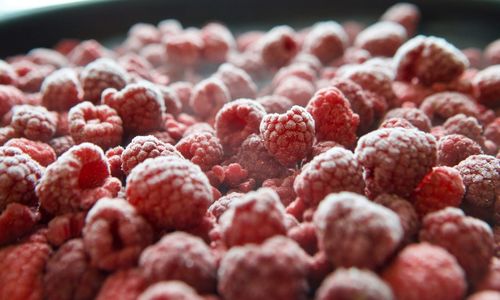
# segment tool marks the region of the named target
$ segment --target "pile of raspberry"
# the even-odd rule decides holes
[[[494,41],[485,50],[472,48],[462,50],[440,37],[417,35],[421,11],[412,4],[402,3],[392,6],[374,23],[323,21],[299,30],[284,26],[234,35],[225,25],[213,21],[200,28],[185,28],[176,20],[165,20],[156,25],[141,23],[132,26],[123,42],[111,49],[94,40],[63,40],[52,48],[36,48],[27,53],[0,59],[0,299],[70,299],[317,300],[350,299],[383,300],[429,300],[500,299],[500,40]]]

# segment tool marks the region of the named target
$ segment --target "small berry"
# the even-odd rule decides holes
[[[0,85],[14,85],[17,81],[17,75],[13,67],[8,63],[3,60],[0,59]]]
[[[9,203],[0,213],[0,246],[14,243],[24,236],[28,234],[34,230],[36,225],[41,220],[41,215],[35,210],[22,204],[16,203]]]
[[[416,31],[418,24],[420,20],[420,12],[419,8],[415,5],[410,3],[397,3],[386,10],[386,12],[381,16],[381,20],[395,22],[401,24],[406,30],[408,36],[412,36]]]
[[[348,43],[348,36],[342,27],[337,23],[333,21],[316,23],[307,34],[304,40],[303,45],[304,51],[313,55],[319,59],[324,66],[337,58],[341,57]]]
[[[271,178],[266,180],[262,183],[262,187],[266,187],[270,188],[276,192],[279,196],[280,200],[283,205],[287,206],[295,200],[296,194],[293,188],[293,184],[297,175],[298,174],[294,173],[290,175],[283,178]]]
[[[250,76],[243,70],[233,65],[228,63],[223,63],[218,69],[214,76],[220,79],[225,85],[229,91],[231,100],[242,98],[248,98],[255,99],[257,92],[257,87]]]
[[[71,63],[77,66],[85,66],[94,61],[100,58],[109,56],[109,50],[105,49],[100,43],[94,40],[85,40],[76,45],[67,55],[68,58]]]
[[[478,101],[486,106],[493,108],[496,108],[500,106],[500,65],[494,65],[478,72],[473,79],[472,82],[474,86],[478,93]]]
[[[268,68],[280,68],[288,64],[298,52],[299,47],[295,38],[295,33],[293,29],[288,26],[277,26],[272,29],[263,36],[259,41],[259,46],[262,58],[263,61]]]
[[[68,111],[70,108],[83,100],[83,91],[74,69],[64,68],[54,72],[45,78],[41,87],[42,99],[42,105],[46,107],[48,110],[55,111]]]
[[[223,152],[223,148],[218,138],[212,134],[207,132],[202,132],[196,133],[196,132],[182,138],[176,145],[175,148],[181,153],[183,157],[200,166],[201,169],[205,171],[210,169],[222,161],[224,153]]]
[[[236,43],[232,34],[227,27],[221,24],[212,22],[205,25],[201,30],[201,37],[203,40],[203,46],[202,55],[204,59],[210,62],[220,63],[226,61],[228,55],[231,50],[234,50]]]
[[[13,86],[7,85],[0,85],[0,118],[2,118],[16,105],[22,105],[25,101],[25,97],[22,91],[17,88]]]
[[[272,86],[275,88],[280,85],[281,82],[286,79],[292,77],[298,77],[307,81],[313,84],[317,79],[316,71],[309,64],[303,63],[294,63],[287,66],[281,68],[274,76],[272,82]]]
[[[177,92],[171,87],[163,86],[158,86],[158,87],[163,97],[165,109],[170,114],[177,116],[182,112],[183,108],[183,104]]]
[[[472,294],[465,300],[493,300],[500,299],[500,292],[496,291],[480,291],[482,292],[477,292],[473,294]]]
[[[85,217],[87,212],[78,212],[74,213],[68,213],[56,216],[50,220],[47,226],[47,239],[50,244],[54,246],[58,247],[62,245],[71,239],[78,238],[82,237],[82,230],[84,226],[85,221]]]
[[[393,22],[383,21],[374,24],[366,28],[358,34],[354,43],[356,47],[367,50],[372,56],[384,56],[389,57],[393,56],[401,45],[405,42],[407,35],[405,28],[397,23]]]
[[[2,146],[6,144],[9,140],[14,139],[19,137],[16,131],[10,126],[6,126],[4,127],[0,127],[0,146]]]
[[[45,142],[51,139],[56,132],[57,120],[54,114],[50,113],[48,110],[41,106],[23,105],[17,105],[12,108],[12,114],[11,125],[16,131],[20,135],[32,140],[36,140]]]
[[[60,137],[54,138],[48,142],[50,143],[49,144],[52,148],[58,157],[60,156],[76,144],[70,135],[65,135]]]
[[[100,58],[84,67],[80,75],[80,79],[84,94],[84,98],[86,101],[90,101],[97,104],[101,99],[101,93],[107,88],[113,88],[119,90],[125,87],[128,79],[128,76],[126,72],[122,67],[112,60],[107,58]]]
[[[140,300],[160,300],[164,299],[193,300],[202,300],[206,298],[199,296],[193,288],[185,283],[181,281],[171,280],[173,281],[165,281],[154,284],[148,287],[137,299]]]
[[[56,160],[56,155],[54,151],[50,145],[40,142],[30,140],[23,138],[12,138],[3,146],[8,147],[14,147],[20,149],[24,153],[28,155],[42,166],[46,167],[52,163]]]
[[[447,119],[443,126],[446,135],[453,134],[459,134],[469,138],[475,141],[480,145],[484,144],[484,137],[482,136],[483,130],[481,125],[476,118],[472,117],[468,117],[463,114],[457,114]]]
[[[260,97],[255,100],[262,105],[267,113],[277,113],[279,114],[284,113],[288,110],[293,106],[293,102],[291,100],[284,96],[276,95],[269,95],[261,97]]]
[[[498,117],[485,127],[484,133],[484,137],[489,140],[493,142],[498,146],[500,146],[500,117]]]
[[[217,220],[228,210],[230,205],[238,199],[241,199],[244,194],[236,192],[231,192],[221,197],[212,203],[208,209],[208,212],[214,216]]]
[[[197,116],[204,120],[209,119],[213,119],[217,113],[225,104],[231,100],[229,92],[223,82],[217,78],[211,77],[200,82],[194,87],[189,104]]]
[[[424,99],[424,100],[420,106],[420,108],[429,118],[434,125],[439,125],[451,117],[458,114],[463,114],[467,116],[478,117],[480,112],[474,102],[474,100],[467,95],[455,92],[442,92],[440,93],[436,93]]]
[[[412,129],[416,129],[416,127],[410,123],[410,122],[405,119],[401,118],[388,118],[390,119],[386,119],[379,125],[379,129],[384,128],[399,128]]]
[[[426,132],[430,132],[432,126],[431,121],[427,115],[421,110],[416,108],[396,108],[387,112],[384,119],[396,118],[402,118],[409,121],[411,124],[420,130]]]
[[[486,46],[484,53],[484,57],[487,64],[489,65],[493,65],[500,64],[500,39],[497,39]]]
[[[307,105],[310,98],[314,95],[315,89],[314,84],[306,80],[296,76],[291,76],[282,80],[276,87],[272,95],[287,97],[293,104],[303,106]]]
[[[403,230],[404,234],[403,243],[406,244],[410,243],[414,241],[420,227],[420,222],[419,217],[413,205],[408,201],[396,195],[390,194],[382,194],[377,197],[374,200],[375,203],[382,205],[390,209],[396,213],[399,217]]]
[[[186,30],[178,34],[166,36],[163,41],[166,50],[167,56],[168,61],[176,65],[185,66],[191,66],[197,64],[201,58],[203,46],[203,41],[200,34],[197,30]]]
[[[102,285],[102,286],[95,300],[121,299],[122,300],[136,300],[143,291],[147,288],[148,284],[140,269],[136,268],[130,268],[132,269],[120,270],[115,272],[108,276]]]
[[[499,232],[498,229],[500,227],[495,227],[494,233],[495,237],[496,247],[497,252],[496,252],[494,257],[490,260],[487,272],[486,273],[479,282],[476,283],[475,288],[476,291],[491,290],[500,291],[500,258],[498,258],[498,244],[497,237]]]

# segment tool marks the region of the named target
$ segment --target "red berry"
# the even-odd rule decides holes
[[[16,203],[9,203],[6,207],[0,214],[0,246],[16,242],[19,239],[34,230],[36,225],[41,217],[39,213],[31,208],[22,204]]]
[[[11,125],[16,131],[20,135],[32,140],[49,141],[56,132],[57,120],[55,115],[43,107],[39,106],[25,105],[20,105],[12,107],[12,114]]]
[[[498,258],[498,247],[496,248],[497,252],[494,257],[490,260],[487,272],[486,273],[479,282],[476,283],[475,288],[476,291],[491,290],[500,291],[500,258]],[[497,237],[499,232],[497,226],[494,231],[495,237],[495,241],[497,241]]]
[[[280,68],[278,72],[274,76],[272,82],[272,86],[276,88],[283,81],[288,78],[293,77],[298,77],[307,81],[313,84],[317,79],[316,70],[308,64],[304,63],[294,63],[287,66]]]
[[[148,284],[140,269],[136,268],[117,271],[107,277],[102,286],[95,300],[106,300],[114,298],[124,300],[136,300],[142,292],[147,288]]]
[[[121,168],[122,164],[122,159],[121,157],[124,150],[123,146],[119,146],[112,148],[108,149],[105,153],[106,158],[110,167],[110,175],[120,179],[124,177],[124,173]]]
[[[291,100],[284,96],[276,95],[269,95],[261,97],[260,97],[255,100],[262,105],[267,113],[277,113],[279,114],[284,113],[288,110],[293,106],[293,102]]]
[[[315,229],[314,224],[310,222],[304,222],[288,230],[287,235],[288,237],[298,243],[302,249],[310,255],[315,255],[318,251],[318,241]]]
[[[410,123],[410,122],[405,119],[401,118],[388,118],[390,119],[386,119],[379,125],[379,129],[384,128],[400,128],[411,129],[415,129],[417,128]]]
[[[386,10],[386,12],[381,16],[381,20],[395,22],[401,24],[406,30],[408,36],[412,36],[415,32],[417,28],[418,24],[420,20],[420,12],[419,8],[415,5],[410,3],[397,3]]]
[[[397,118],[402,118],[409,121],[411,124],[420,130],[426,132],[430,132],[432,126],[431,121],[427,115],[421,110],[416,108],[406,108],[396,108],[388,111],[384,118],[384,119]]]
[[[484,137],[489,140],[493,142],[498,146],[500,146],[500,117],[498,117],[485,127],[484,133]]]
[[[217,113],[223,106],[225,104],[231,100],[230,95],[228,90],[222,81],[215,77],[211,77],[200,82],[194,87],[189,104],[197,116],[204,120],[209,119],[213,119]]]
[[[165,46],[168,61],[176,65],[185,66],[189,66],[197,64],[201,58],[203,46],[203,41],[200,34],[198,30],[194,30],[189,29],[182,32],[178,34],[165,36],[163,42]]]
[[[25,97],[22,91],[13,86],[5,85],[0,85],[0,118],[3,118],[5,114],[6,114],[16,105],[22,105],[25,101]]]
[[[18,135],[16,131],[10,126],[6,126],[4,127],[0,127],[0,146],[4,145],[6,143],[10,140],[16,138],[18,138]]]
[[[306,106],[309,100],[313,95],[315,91],[315,88],[314,84],[302,78],[295,76],[289,76],[281,81],[274,90],[273,95],[282,96],[290,99],[293,104],[302,106]]]
[[[259,48],[263,61],[268,68],[280,68],[288,64],[297,53],[299,47],[295,38],[295,33],[293,29],[288,26],[277,26],[272,29],[263,36],[259,41]]]
[[[223,63],[218,69],[214,76],[220,79],[225,85],[229,91],[231,100],[242,98],[255,98],[257,93],[257,87],[250,76],[243,70],[233,65],[228,63]]]
[[[165,86],[158,86],[162,94],[164,102],[164,106],[165,106],[167,112],[175,116],[179,115],[182,111],[183,107],[183,102],[181,102],[181,99],[178,94],[175,90],[174,88]],[[185,102],[186,106],[189,103]]]
[[[356,47],[367,50],[372,56],[384,56],[389,57],[393,56],[401,45],[405,42],[407,35],[405,28],[397,23],[393,22],[383,21],[374,24],[366,28],[357,35],[355,42]]]
[[[474,141],[469,138],[459,134],[452,134],[441,137],[438,141],[437,156],[438,154],[438,165],[448,166],[452,167],[458,164],[469,156],[474,155],[483,154],[483,152],[480,145]]]
[[[468,116],[478,117],[479,113],[478,107],[475,105],[474,100],[467,95],[455,92],[440,92],[442,93],[437,93],[425,98],[420,107],[420,108],[430,119],[433,124],[439,125],[454,115],[461,114]]]
[[[30,140],[23,138],[12,138],[3,146],[8,147],[14,147],[20,149],[24,153],[28,155],[42,166],[46,167],[56,160],[56,155],[52,147],[47,144],[40,142]]]
[[[47,239],[50,244],[57,247],[62,245],[67,241],[74,238],[80,238],[82,233],[83,225],[84,227],[85,217],[87,212],[79,212],[75,213],[69,213],[57,216],[50,220],[50,221],[47,225]]]
[[[235,200],[240,199],[241,199],[244,194],[236,192],[231,192],[221,197],[212,203],[208,209],[208,212],[214,216],[217,220],[222,216],[224,212],[226,212]]]
[[[67,135],[59,137],[53,139],[49,141],[49,145],[54,149],[54,151],[58,157],[60,156],[68,150],[75,145],[75,143],[71,136]]]
[[[307,34],[304,40],[303,45],[304,51],[315,56],[325,65],[329,63],[333,60],[340,57],[343,54],[348,42],[348,36],[342,27],[337,23],[333,21],[329,21],[325,22],[320,22],[315,24]]]
[[[446,135],[453,134],[459,134],[469,138],[475,141],[480,145],[484,145],[484,138],[482,135],[483,129],[477,119],[473,117],[468,117],[463,114],[458,114],[447,119],[443,126]]]
[[[200,166],[203,171],[208,170],[222,161],[223,157],[223,149],[218,138],[212,134],[207,132],[202,132],[196,133],[196,132],[182,138],[176,145],[175,148],[181,153],[183,157]]]
[[[84,93],[84,100],[96,103],[101,100],[101,93],[107,88],[113,88],[119,90],[125,87],[128,79],[128,76],[126,72],[122,67],[112,60],[107,58],[101,58],[85,66],[80,75],[80,79]]]
[[[296,199],[296,194],[293,188],[293,184],[297,175],[298,174],[294,173],[284,178],[271,178],[266,180],[262,183],[262,187],[266,187],[270,188],[276,192],[279,196],[280,200],[283,205],[287,206]]]
[[[17,75],[13,67],[8,63],[3,60],[0,59],[0,85],[15,85],[17,82]]]
[[[392,84],[393,90],[396,95],[397,99],[397,104],[412,103],[416,105],[420,105],[425,98],[429,96],[434,92],[431,88],[418,84],[414,84],[406,82],[400,81],[394,81]]]
[[[227,27],[221,24],[212,22],[205,25],[201,30],[201,37],[203,40],[203,46],[202,55],[204,59],[210,62],[220,63],[226,61],[229,53],[232,50],[234,50],[236,43],[232,34]]]
[[[500,106],[500,100],[498,100],[500,97],[500,65],[494,65],[478,72],[475,76],[472,81],[478,93],[478,98],[479,102],[487,106],[492,108],[496,108]]]
[[[500,64],[500,39],[497,39],[489,44],[485,49],[484,54],[485,59],[487,64],[489,65],[493,65]]]
[[[138,297],[138,300],[166,300],[170,299],[189,300],[202,300],[207,298],[199,296],[193,288],[185,283],[181,281],[171,280],[173,281],[166,281],[157,283],[150,286]]]
[[[110,56],[108,50],[103,47],[100,43],[94,40],[86,40],[81,42],[77,45],[69,52],[67,56],[70,62],[75,65],[80,66],[84,66],[98,59],[98,58]]]
[[[83,91],[79,81],[78,80],[76,72],[72,69],[64,68],[54,72],[45,78],[41,87],[42,99],[42,105],[46,107],[48,110],[55,111],[68,111],[70,108],[83,100]]]
[[[483,291],[481,292],[477,292],[471,295],[466,299],[468,300],[493,300],[500,299],[500,292],[494,291]]]

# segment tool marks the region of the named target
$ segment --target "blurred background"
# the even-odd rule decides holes
[[[297,28],[310,25],[316,21],[331,19],[338,21],[355,20],[368,24],[374,22],[390,5],[402,1],[318,0],[251,0],[79,0],[0,0],[0,57],[22,53],[36,47],[50,47],[63,38],[96,39],[110,47],[122,38],[133,23],[142,22],[155,24],[164,19],[175,18],[185,26],[200,26],[210,21],[217,20],[225,23],[236,33],[250,29],[266,29],[279,24],[289,24]],[[422,21],[419,32],[424,34],[442,36],[461,48],[470,47],[483,47],[490,42],[500,37],[500,1],[490,0],[429,0],[427,1],[405,1],[417,4],[422,12]]]

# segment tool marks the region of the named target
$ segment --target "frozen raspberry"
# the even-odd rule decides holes
[[[373,56],[387,56],[389,57],[394,55],[399,47],[405,42],[407,35],[405,28],[397,23],[393,22],[382,21],[374,24],[366,28],[356,36],[355,46],[368,51]]]
[[[218,290],[223,298],[229,300],[252,300],[263,299],[290,300],[305,299],[308,288],[307,278],[308,260],[307,254],[294,242],[284,237],[273,237],[260,246],[250,245],[231,248],[222,259],[218,273],[219,277]]]
[[[413,129],[395,128],[387,128],[374,131],[360,138],[355,151],[355,157],[363,167],[364,173],[364,177],[369,197],[375,197],[382,193],[392,193],[407,199],[417,185],[436,163],[436,142],[433,136],[418,130]]]
[[[214,76],[220,79],[225,85],[229,91],[231,100],[242,98],[255,98],[257,93],[257,87],[250,76],[243,70],[233,65],[228,63],[223,63],[218,69]]]
[[[213,135],[215,135],[215,129],[210,124],[203,122],[198,122],[188,127],[184,133],[184,137],[194,133],[209,133]]]
[[[154,68],[145,58],[134,53],[127,53],[119,58],[117,62],[125,69],[129,76],[129,83],[136,83],[145,80],[152,82],[160,79],[161,77],[153,78]],[[155,73],[155,77],[160,74]],[[103,96],[101,93],[101,98]]]
[[[500,159],[487,155],[472,155],[458,164],[455,168],[459,171],[466,189],[463,206],[466,212],[475,216],[479,217],[484,220],[490,221],[494,213],[495,200],[498,202],[500,182]]]
[[[146,46],[150,44],[159,43],[162,35],[159,29],[155,26],[151,24],[143,23],[137,23],[130,28],[128,32],[127,40],[124,42],[129,50],[137,51],[141,48]]]
[[[34,242],[27,242],[22,244],[4,248],[0,250],[0,282],[3,282],[0,286],[0,299],[43,299],[43,292],[45,287],[43,281],[43,275],[46,263],[51,253],[50,246],[44,243]]]
[[[450,300],[456,300],[463,299],[467,288],[464,273],[454,257],[442,248],[425,243],[419,243],[410,245],[404,248],[384,271],[382,277],[386,283],[390,285],[396,299],[401,300],[431,300],[435,299]]]
[[[77,45],[69,52],[67,56],[70,62],[75,65],[80,66],[85,66],[90,63],[102,57],[110,56],[109,51],[105,48],[98,42],[94,40],[86,40],[81,42]]]
[[[250,52],[239,53],[235,52],[231,52],[228,58],[228,63],[232,64],[248,73],[251,76],[256,79],[263,79],[268,75],[268,71],[265,66],[261,56],[258,52],[254,51],[248,51]]]
[[[461,50],[463,53],[467,58],[470,64],[470,68],[478,69],[482,69],[483,67],[483,63],[482,50],[478,48],[473,47],[469,47]]]
[[[471,295],[466,299],[468,300],[493,300],[500,299],[500,292],[496,291],[480,291],[482,292],[477,292]]]
[[[498,146],[500,146],[500,117],[498,117],[485,127],[484,133],[484,137],[489,140],[493,142]]]
[[[454,115],[461,114],[468,116],[478,117],[479,113],[478,109],[471,98],[467,95],[455,92],[440,92],[442,93],[437,93],[425,98],[419,108],[431,119],[432,123],[438,125]]]
[[[379,126],[379,129],[384,128],[400,128],[411,129],[415,129],[417,128],[410,123],[410,122],[405,119],[401,118],[387,118],[389,119],[385,119]]]
[[[165,235],[155,244],[146,248],[141,255],[139,265],[148,281],[152,283],[161,281],[172,280],[178,280],[183,281],[202,293],[208,293],[214,291],[216,286],[216,261],[215,257],[210,251],[209,247],[199,238],[183,232],[175,232]]]
[[[117,271],[110,275],[104,282],[95,300],[121,299],[122,300],[136,300],[142,292],[146,289],[148,285],[140,269],[134,268],[130,269]]]
[[[493,65],[483,70],[479,71],[473,79],[473,83],[479,95],[478,100],[483,104],[489,107],[495,108],[500,106],[500,65]]]
[[[398,215],[391,210],[370,201],[363,196],[349,192],[343,192],[336,194],[330,194],[320,204],[314,215],[314,222],[320,243],[320,247],[324,250],[329,260],[337,267],[347,267],[374,268],[383,264],[399,245],[403,237],[403,230]]]
[[[420,233],[420,240],[428,242],[444,248],[454,256],[465,272],[468,280],[473,283],[479,280],[487,272],[489,265],[494,253],[494,243],[492,231],[488,224],[476,218],[465,216],[462,210],[451,207],[429,214],[423,219],[422,226]]]
[[[277,113],[279,114],[284,113],[288,110],[293,106],[293,102],[291,100],[284,96],[276,95],[268,95],[256,99],[256,101],[262,105],[267,113]]]
[[[201,37],[203,40],[203,46],[202,55],[205,60],[212,62],[218,63],[226,61],[229,52],[235,48],[236,42],[232,34],[226,26],[217,23],[211,22],[204,26],[201,30]]]
[[[80,238],[84,224],[85,220],[86,212],[79,212],[75,213],[69,213],[57,216],[50,220],[50,221],[47,225],[47,239],[50,244],[54,246],[60,246],[70,239],[76,238]]]
[[[284,114],[269,114],[264,117],[260,125],[260,132],[266,148],[279,162],[285,166],[290,166],[295,164],[307,156],[311,148],[314,141],[314,121],[311,115],[303,108],[299,106],[294,106]]]
[[[307,81],[311,83],[315,82],[317,79],[316,71],[309,64],[303,63],[294,63],[282,68],[277,72],[273,78],[272,83],[272,87],[277,87],[284,80],[290,77],[298,77]]]
[[[185,283],[181,281],[164,281],[152,285],[145,290],[138,298],[138,300],[167,300],[171,299],[180,300],[202,300],[206,298],[199,296],[193,288]]]
[[[29,51],[27,55],[27,58],[34,63],[40,65],[50,65],[58,69],[64,67],[68,65],[68,61],[64,55],[54,50],[46,48],[36,48]]]
[[[341,144],[347,147],[352,146],[356,140],[356,131],[359,124],[359,116],[352,112],[349,102],[340,90],[333,87],[318,90],[314,95],[307,105],[306,110],[313,116],[316,132],[316,136],[320,141],[325,140],[330,140]]]
[[[382,194],[375,198],[374,202],[384,206],[390,209],[396,213],[399,217],[403,230],[404,234],[403,243],[407,244],[414,241],[420,227],[420,223],[419,218],[416,211],[412,204],[408,201],[396,195],[388,194]]]
[[[469,62],[463,53],[454,46],[443,39],[431,36],[428,37],[420,35],[408,41],[399,48],[394,57],[394,63],[396,71],[396,80],[409,81],[416,77],[423,85],[431,85],[437,82],[449,82],[459,77],[468,66]]]
[[[343,54],[348,42],[348,36],[342,27],[337,23],[333,21],[316,23],[307,34],[303,43],[303,48],[306,53],[310,53],[317,57],[321,62],[321,63],[326,65]]]
[[[208,170],[223,160],[223,149],[217,137],[210,133],[206,132],[200,132],[198,133],[193,133],[183,138],[176,144],[175,148],[181,153],[183,157],[200,166],[201,170]]]
[[[1,118],[10,111],[13,106],[22,104],[25,102],[25,98],[24,94],[20,90],[13,86],[5,85],[0,85],[0,118]]]
[[[127,199],[152,225],[161,228],[169,228],[182,229],[196,226],[200,221],[213,200],[212,195],[212,190],[207,178],[198,166],[186,160],[173,156],[151,158],[138,165],[128,176],[126,189]]]
[[[124,177],[124,174],[121,167],[122,165],[122,159],[121,157],[124,150],[123,146],[119,146],[112,148],[108,149],[105,153],[108,163],[110,167],[110,171],[111,175],[115,177],[120,179]]]
[[[7,204],[16,202],[28,205],[33,205],[37,203],[37,198],[35,194],[35,187],[38,183],[43,173],[43,168],[34,160],[29,156],[25,154],[18,148],[1,146],[0,149],[0,211],[6,208]]]
[[[194,65],[198,63],[201,57],[203,48],[203,40],[198,30],[193,30],[189,29],[175,35],[171,35],[164,37],[164,43],[168,59],[168,61],[174,64],[182,66],[189,66]]]
[[[60,214],[82,210],[87,210],[99,199],[103,197],[115,197],[121,187],[120,182],[115,178],[110,176],[109,166],[102,150],[98,146],[88,143],[84,143],[73,147],[66,152],[47,168],[36,188],[36,193],[41,203],[42,208],[52,214]]]
[[[84,242],[80,239],[73,239],[61,246],[47,262],[46,271],[43,277],[44,287],[44,295],[46,299],[59,299],[64,300],[77,299],[82,300],[89,299],[94,299],[105,277],[100,271],[91,265],[88,257],[85,251]]]
[[[285,222],[285,208],[281,203],[277,193],[268,188],[262,188],[254,192],[251,192],[238,199],[232,201],[225,213],[219,219],[221,230],[225,244],[229,247],[251,243],[260,244],[265,240],[273,236],[286,234]]]
[[[6,126],[4,127],[0,127],[0,146],[2,146],[10,140],[13,139],[18,138],[18,135],[16,131],[10,126]]]
[[[246,52],[248,50],[252,50],[260,39],[265,35],[265,32],[261,31],[254,30],[250,30],[242,33],[237,36],[236,41],[237,49],[242,52]]]
[[[71,136],[67,135],[59,137],[53,139],[49,141],[49,144],[52,148],[58,157],[60,156],[68,150],[75,145],[74,141]]]
[[[57,116],[57,125],[56,132],[55,136],[59,137],[62,136],[69,135],[69,126],[68,115],[68,111],[63,111],[65,112],[55,112]]]
[[[394,81],[392,85],[395,94],[397,98],[397,102],[396,105],[405,103],[413,103],[417,106],[421,104],[424,99],[432,94],[433,90],[429,88],[422,85],[409,83],[401,81]]]
[[[48,110],[55,111],[68,111],[70,108],[83,100],[83,91],[79,81],[78,80],[76,72],[72,69],[64,68],[54,72],[45,78],[41,87],[42,99],[42,103]]]
[[[171,87],[163,86],[159,85],[161,86],[158,86],[163,97],[165,107],[167,112],[175,116],[179,115],[182,111],[183,107],[183,103],[181,101],[179,96],[175,90]]]
[[[12,107],[12,115],[11,126],[16,130],[18,134],[32,140],[47,141],[56,133],[57,120],[55,116],[42,106],[22,105]]]
[[[182,158],[182,155],[177,151],[173,145],[164,143],[155,137],[153,136],[136,136],[127,146],[121,155],[122,167],[123,172],[127,175],[139,164],[149,158],[152,158],[160,156],[174,156]]]
[[[123,126],[125,131],[139,134],[161,128],[162,124],[162,115],[165,110],[164,103],[161,92],[154,85],[147,82],[141,82],[134,84],[130,84],[120,91],[111,88],[104,91],[102,95],[103,103],[109,106],[117,111],[123,122]]]
[[[191,98],[189,103],[196,115],[202,119],[213,119],[222,106],[230,101],[230,95],[228,90],[222,81],[215,77],[211,77],[200,82],[195,86],[192,92]]]
[[[353,299],[376,300],[393,300],[394,298],[390,287],[375,274],[370,271],[353,268],[346,269],[340,268],[326,278],[323,282],[316,294],[315,300],[326,300],[337,299],[342,300]]]
[[[121,141],[123,132],[122,121],[117,112],[112,108],[106,105],[101,105],[95,106],[90,101],[85,101],[75,106],[70,110],[68,115],[69,129],[71,135],[76,144],[79,144],[85,142],[90,142],[99,146],[105,149],[118,145]]]
[[[488,270],[479,282],[475,284],[476,291],[491,290],[500,291],[500,259],[497,253],[496,256],[491,259],[489,265]],[[495,235],[499,234],[498,233],[496,228]]]
[[[302,171],[295,180],[294,185],[294,189],[298,196],[302,198],[307,205],[313,207],[317,206],[328,194],[336,192],[349,191],[360,194],[364,194],[364,182],[361,167],[351,152],[340,147],[335,147],[313,158],[313,160],[303,167]]]
[[[313,146],[310,154],[308,158],[310,162],[314,157],[315,157],[331,149],[332,148],[337,147],[344,148],[343,146],[335,142],[331,141],[322,141],[320,142],[316,142]]]
[[[483,129],[481,125],[476,118],[467,116],[463,114],[457,114],[447,119],[443,126],[446,135],[453,134],[459,134],[469,138],[475,141],[480,145],[484,144],[484,138],[482,135]]]
[[[408,36],[412,36],[416,31],[418,24],[420,20],[420,10],[416,5],[408,3],[397,3],[386,10],[386,12],[381,16],[381,20],[395,22],[401,24],[406,30]]]
[[[17,87],[25,92],[32,93],[39,92],[43,82],[45,79],[47,77],[55,71],[54,67],[49,65],[45,65],[41,66],[30,62],[25,60],[21,60],[23,61],[16,62],[12,64],[18,76],[17,81]]]
[[[102,92],[107,88],[113,88],[120,90],[125,87],[128,79],[126,71],[122,67],[112,60],[107,58],[100,58],[86,66],[81,72],[80,79],[84,93],[84,99],[91,102],[96,103],[100,101]]]
[[[46,167],[56,160],[56,155],[52,147],[47,144],[40,142],[30,140],[23,138],[12,138],[3,146],[8,147],[14,147],[20,149],[24,153],[28,155],[42,166]]]
[[[485,48],[484,55],[485,60],[488,65],[493,65],[500,64],[500,39],[498,39],[492,42]]]
[[[240,199],[241,199],[244,194],[236,192],[232,192],[225,195],[221,197],[212,203],[208,209],[208,212],[214,216],[217,220],[223,215],[223,213],[227,211],[229,207],[235,200]]]
[[[29,207],[18,203],[10,203],[0,214],[0,246],[15,242],[15,241],[29,233],[35,229],[35,226],[41,218],[39,213],[33,210]]]
[[[153,233],[151,227],[142,217],[137,214],[134,207],[129,204],[123,199],[102,198],[94,205],[87,215],[83,232],[83,239],[86,250],[90,257],[93,266],[108,271],[130,267],[135,265],[139,256],[143,249],[153,242]]]
[[[268,32],[260,39],[258,48],[260,49],[263,61],[268,68],[280,68],[288,64],[298,52],[299,48],[295,36],[294,30],[288,26],[276,26]]]
[[[308,101],[313,95],[315,91],[314,84],[306,80],[296,76],[291,76],[282,80],[276,88],[273,93],[274,95],[281,96],[285,97],[291,100],[293,104],[303,106],[307,105]]]
[[[310,222],[304,222],[294,227],[287,232],[287,236],[301,246],[302,249],[310,255],[313,255],[318,252],[318,242],[314,224]]]
[[[422,110],[415,108],[396,108],[387,112],[384,119],[395,118],[402,118],[407,120],[414,126],[420,130],[426,132],[430,132],[431,126],[431,122],[429,118]]]
[[[265,115],[265,109],[258,103],[249,99],[238,99],[238,100],[227,103],[220,109],[216,116],[214,125],[217,137],[219,138],[225,150],[229,153],[235,151],[250,134],[255,133],[259,133],[259,128],[261,121]]]
[[[17,82],[17,75],[13,67],[9,64],[3,60],[0,59],[0,85],[15,85]]]
[[[465,191],[465,187],[460,174],[455,168],[444,166],[434,167],[422,180],[415,189],[413,196],[414,205],[416,210],[421,217],[431,212],[437,211],[446,207],[457,207],[461,204]]]
[[[280,200],[283,205],[287,206],[296,199],[296,194],[293,188],[293,184],[297,175],[298,174],[294,173],[284,178],[271,178],[266,180],[262,183],[262,187],[266,187],[270,188],[276,192],[279,196]]]

